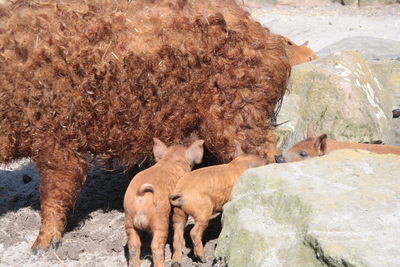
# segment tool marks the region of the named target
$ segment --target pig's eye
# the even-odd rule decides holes
[[[302,157],[305,158],[303,157],[308,157],[308,153],[304,151],[300,150],[296,153],[300,154],[298,155]]]

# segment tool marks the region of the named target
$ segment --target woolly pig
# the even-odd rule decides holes
[[[260,155],[273,162],[276,154],[275,137],[272,130],[271,119],[275,106],[284,94],[290,71],[289,61],[281,40],[256,22],[232,0],[137,0],[133,1],[95,0],[45,1],[15,0],[0,9],[0,163],[7,163],[29,156],[40,171],[41,224],[39,234],[31,249],[41,251],[58,244],[66,224],[66,213],[73,205],[87,175],[89,159],[118,157],[127,166],[152,155],[152,137],[158,137],[168,144],[181,142],[192,135],[205,140],[205,147],[223,163],[233,159],[238,146],[242,152]]]

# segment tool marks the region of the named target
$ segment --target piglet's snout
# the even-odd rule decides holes
[[[286,161],[283,155],[278,155],[274,157],[276,158],[275,159],[276,163],[285,163]]]

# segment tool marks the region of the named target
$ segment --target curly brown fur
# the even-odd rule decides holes
[[[270,120],[275,105],[284,94],[290,70],[285,49],[277,36],[271,34],[231,0],[205,0],[125,1],[103,0],[89,1],[73,0],[66,2],[56,0],[45,2],[25,0],[17,0],[0,10],[0,162],[7,163],[22,157],[31,157],[34,162],[45,162],[53,156],[47,152],[55,149],[76,159],[76,164],[70,167],[75,171],[81,168],[79,162],[86,161],[88,153],[106,158],[120,157],[127,166],[151,154],[152,137],[157,136],[169,143],[177,143],[194,133],[206,141],[206,146],[219,160],[226,162],[233,158],[238,142],[244,152],[261,155],[272,161],[276,153],[275,140]],[[76,192],[63,196],[67,203],[73,203]],[[42,176],[41,194],[47,194]],[[39,163],[40,172],[46,172],[47,166]],[[61,211],[52,217],[62,217]],[[42,209],[48,205],[42,201]],[[62,190],[58,186],[53,191]]]

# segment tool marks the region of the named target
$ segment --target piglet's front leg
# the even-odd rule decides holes
[[[70,152],[63,151],[59,149],[52,149],[41,153],[36,163],[39,169],[40,178],[41,224],[39,233],[32,247],[34,253],[41,253],[49,249],[50,247],[57,248],[61,239],[62,234],[65,228],[67,221],[67,211],[74,205],[76,198],[80,191],[85,181],[87,174],[87,164]]]

